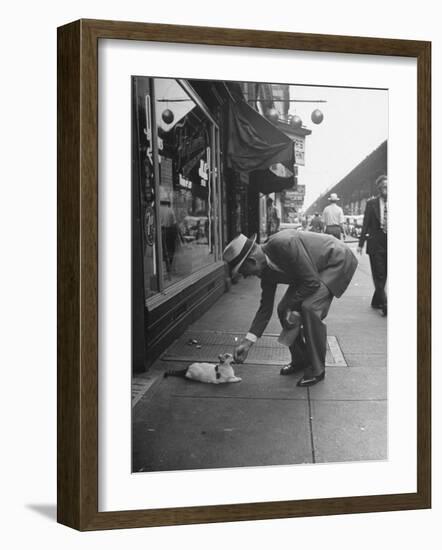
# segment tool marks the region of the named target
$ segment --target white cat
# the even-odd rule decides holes
[[[219,384],[234,382],[239,382],[243,379],[236,377],[232,366],[233,356],[229,353],[219,355],[219,364],[209,363],[193,363],[185,369],[173,371],[167,371],[164,375],[164,377],[172,376],[185,377],[192,380],[204,383]]]

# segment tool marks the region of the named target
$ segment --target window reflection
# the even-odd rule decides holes
[[[163,285],[166,287],[214,262],[213,210],[214,197],[211,167],[213,125],[202,110],[176,80],[168,79],[155,79],[155,100],[159,161],[159,186],[160,216],[163,274]]]

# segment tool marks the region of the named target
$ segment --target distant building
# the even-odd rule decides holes
[[[376,178],[383,173],[387,175],[387,139],[360,163],[338,183],[323,193],[310,205],[306,211],[306,215],[312,215],[316,211],[322,212],[325,207],[329,204],[328,198],[331,193],[336,193],[340,199],[339,205],[344,209],[344,214],[353,215],[363,214],[364,212],[367,199],[376,194],[375,183]]]

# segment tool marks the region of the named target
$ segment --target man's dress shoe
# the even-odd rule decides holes
[[[298,373],[304,370],[304,366],[302,364],[300,365],[295,365],[291,363],[289,363],[281,368],[280,370],[280,374],[283,375],[289,375],[293,374]]]
[[[319,375],[314,377],[308,378],[304,377],[297,381],[297,386],[302,387],[308,387],[314,385],[319,382],[325,379],[325,370]]]

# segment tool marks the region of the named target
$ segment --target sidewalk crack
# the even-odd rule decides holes
[[[311,401],[310,394],[310,390],[311,389],[307,388],[307,392],[308,412],[309,420],[310,436],[312,455],[312,463],[316,463],[315,450],[314,446],[313,429],[313,422]]]

